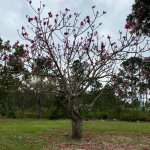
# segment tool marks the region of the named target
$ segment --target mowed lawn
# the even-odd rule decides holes
[[[105,121],[87,121],[83,122],[83,138],[80,140],[73,140],[70,138],[71,130],[71,122],[68,120],[59,120],[55,121],[45,120],[0,120],[0,150],[59,150],[63,149],[70,150],[82,149],[83,150],[116,150],[150,150],[150,123],[134,122]]]

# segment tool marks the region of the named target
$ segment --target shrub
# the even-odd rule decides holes
[[[108,112],[92,111],[91,109],[90,111],[86,110],[87,111],[83,111],[82,114],[83,119],[87,120],[92,119],[108,119],[109,115]]]
[[[141,111],[131,111],[127,112],[125,114],[125,112],[120,115],[119,119],[125,121],[150,121],[150,114],[149,113],[145,113]]]
[[[150,121],[150,113],[141,111],[142,110],[131,110],[125,111],[118,109],[116,109],[116,110],[108,112],[109,111],[91,111],[93,110],[87,111],[87,110],[82,112],[82,115],[83,119],[87,120],[92,119],[115,119],[123,121]]]
[[[53,107],[48,111],[50,111],[49,114],[50,112],[48,120],[49,119],[58,119],[62,118],[62,119],[66,118],[65,110],[64,112],[62,109],[58,109],[57,107]]]
[[[25,118],[38,118],[38,114],[34,111],[28,110],[23,111],[21,110],[17,110],[15,113],[16,118],[20,119]]]
[[[107,112],[101,112],[97,111],[99,112],[95,112],[93,115],[94,118],[99,119],[108,119],[109,117],[109,113]]]

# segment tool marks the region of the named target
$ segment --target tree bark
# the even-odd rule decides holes
[[[80,113],[79,100],[80,100],[79,97],[75,97],[73,98],[69,98],[68,107],[68,109],[69,113],[68,111],[71,121],[72,119],[72,138],[77,139],[83,138],[82,137],[82,118]]]
[[[78,119],[76,120],[72,120],[72,138],[77,139],[83,138],[82,137],[82,119]]]

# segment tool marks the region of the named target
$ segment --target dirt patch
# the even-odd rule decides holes
[[[68,131],[55,129],[50,132],[52,133],[45,133],[40,136],[40,140],[43,140],[43,150],[150,150],[150,136],[149,134],[123,133],[113,133],[97,132],[87,131],[89,132],[84,132],[83,137],[81,140],[74,140],[70,138],[71,133]]]

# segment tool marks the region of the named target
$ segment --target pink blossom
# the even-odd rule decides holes
[[[28,36],[28,33],[26,32],[22,32],[22,36],[24,37]]]
[[[28,0],[29,4],[31,4],[33,2],[30,0]]]
[[[28,19],[28,23],[29,22],[33,21],[33,18],[29,17]]]
[[[104,50],[105,48],[105,46],[103,42],[101,42],[101,50]]]
[[[134,27],[132,30],[132,33],[135,33],[136,31],[136,29]]]
[[[28,50],[24,50],[24,54],[23,52],[24,57],[28,57],[29,55],[29,51]]]
[[[130,29],[131,25],[128,23],[125,24],[125,29]]]
[[[136,14],[137,17],[140,17],[141,15],[140,11],[139,13],[138,11]]]
[[[70,11],[67,7],[65,10],[66,12],[69,11]]]
[[[9,58],[13,57],[13,55],[9,54]]]
[[[43,25],[46,25],[46,22],[43,22]]]
[[[25,29],[23,25],[22,28],[23,31]]]
[[[90,38],[86,40],[89,42],[91,42],[93,40]]]
[[[3,59],[6,60],[10,57],[6,54],[5,54]]]
[[[38,20],[36,16],[33,18],[37,21]]]
[[[67,36],[67,35],[70,33],[66,32],[63,34]]]
[[[95,37],[98,33],[96,30],[94,33],[94,35]]]
[[[109,35],[106,37],[110,40],[111,37]]]
[[[80,24],[82,27],[84,24],[84,22],[82,20]]]
[[[85,18],[87,19],[87,23],[90,23],[90,17],[88,16]]]
[[[57,19],[54,19],[54,22],[57,23]]]
[[[11,47],[14,49],[18,48],[19,41],[18,41]]]
[[[50,11],[48,14],[51,19],[53,16],[53,15]]]
[[[103,11],[103,14],[106,14],[106,11]]]

